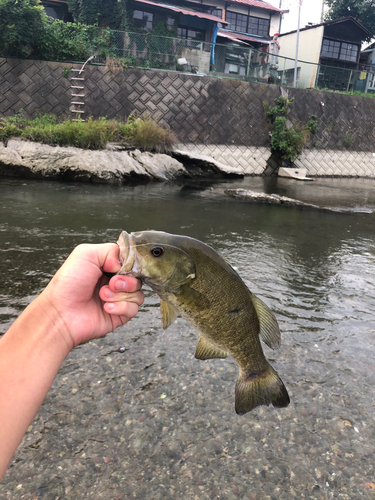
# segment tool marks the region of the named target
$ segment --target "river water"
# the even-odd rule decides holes
[[[274,311],[282,332],[282,345],[277,352],[264,347],[265,354],[283,379],[292,401],[286,410],[263,406],[241,417],[234,412],[234,388],[238,369],[233,359],[201,361],[193,359],[198,335],[187,322],[179,319],[166,331],[161,330],[158,298],[146,289],[146,301],[136,319],[105,338],[76,348],[65,361],[46,400],[25,437],[0,487],[0,498],[89,499],[232,499],[267,500],[299,498],[375,499],[375,240],[375,180],[322,179],[307,183],[284,179],[249,178],[239,181],[205,184],[153,184],[123,187],[41,181],[0,180],[1,277],[0,294],[1,333],[44,286],[75,245],[84,242],[116,241],[121,230],[132,231],[154,229],[189,235],[210,244],[235,267],[248,286]],[[222,191],[229,186],[282,195],[342,211],[333,212],[269,205],[257,205],[227,197]]]

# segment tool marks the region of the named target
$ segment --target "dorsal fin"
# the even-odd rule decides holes
[[[275,349],[279,348],[281,340],[279,328],[278,324],[275,317],[267,305],[253,294],[251,294],[251,298],[257,314],[259,322],[260,330],[259,334],[261,338],[270,348]]]
[[[200,339],[196,350],[195,357],[197,359],[203,360],[210,359],[221,358],[225,358],[229,355],[224,351],[220,350],[208,342],[200,336]]]
[[[162,323],[163,329],[167,329],[175,320],[177,316],[177,312],[175,308],[170,304],[164,300],[161,299],[160,306],[162,319]]]

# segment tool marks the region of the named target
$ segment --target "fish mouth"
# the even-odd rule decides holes
[[[117,273],[123,275],[128,275],[136,277],[141,277],[141,268],[136,257],[135,243],[132,238],[132,233],[130,234],[125,231],[122,231],[119,238],[117,242],[120,250],[120,256],[119,260],[121,265],[121,270]]]

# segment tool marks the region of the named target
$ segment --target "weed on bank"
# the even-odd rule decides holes
[[[60,120],[54,115],[50,114],[39,115],[30,120],[26,119],[21,111],[14,116],[0,119],[0,140],[6,143],[11,137],[17,137],[54,146],[72,146],[80,148],[96,150],[106,148],[108,142],[118,142],[129,148],[137,148],[145,151],[166,152],[171,150],[175,142],[175,137],[169,129],[160,125],[154,120],[150,118],[138,118],[131,116],[125,121],[109,120],[105,118],[94,119],[89,117],[87,121],[74,121],[70,119]]]

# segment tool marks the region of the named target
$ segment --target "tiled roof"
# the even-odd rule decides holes
[[[261,0],[230,0],[234,3],[239,3],[258,8],[281,13],[284,11],[268,3]]]
[[[222,20],[216,16],[206,13],[195,11],[184,9],[176,6],[153,2],[148,0],[136,0],[134,1],[139,2],[157,7],[168,9],[177,12],[184,14],[184,15],[195,16],[199,18],[211,20],[211,21],[224,24],[228,24],[228,22]]]
[[[354,18],[351,16],[347,16],[345,17],[339,18],[332,20],[327,21],[322,23],[304,27],[305,28],[300,28],[300,31],[303,31],[312,29],[323,26],[329,26],[350,22],[354,24],[364,32],[364,34],[370,37],[373,37],[373,34],[358,21]],[[294,30],[289,32],[280,35],[281,37],[293,33],[294,33],[298,30]]]
[[[227,38],[233,41],[240,42],[244,41],[247,42],[255,42],[260,43],[266,45],[270,44],[271,40],[269,39],[253,36],[227,30],[226,30],[220,29],[222,30],[218,30],[218,36],[221,37]]]

